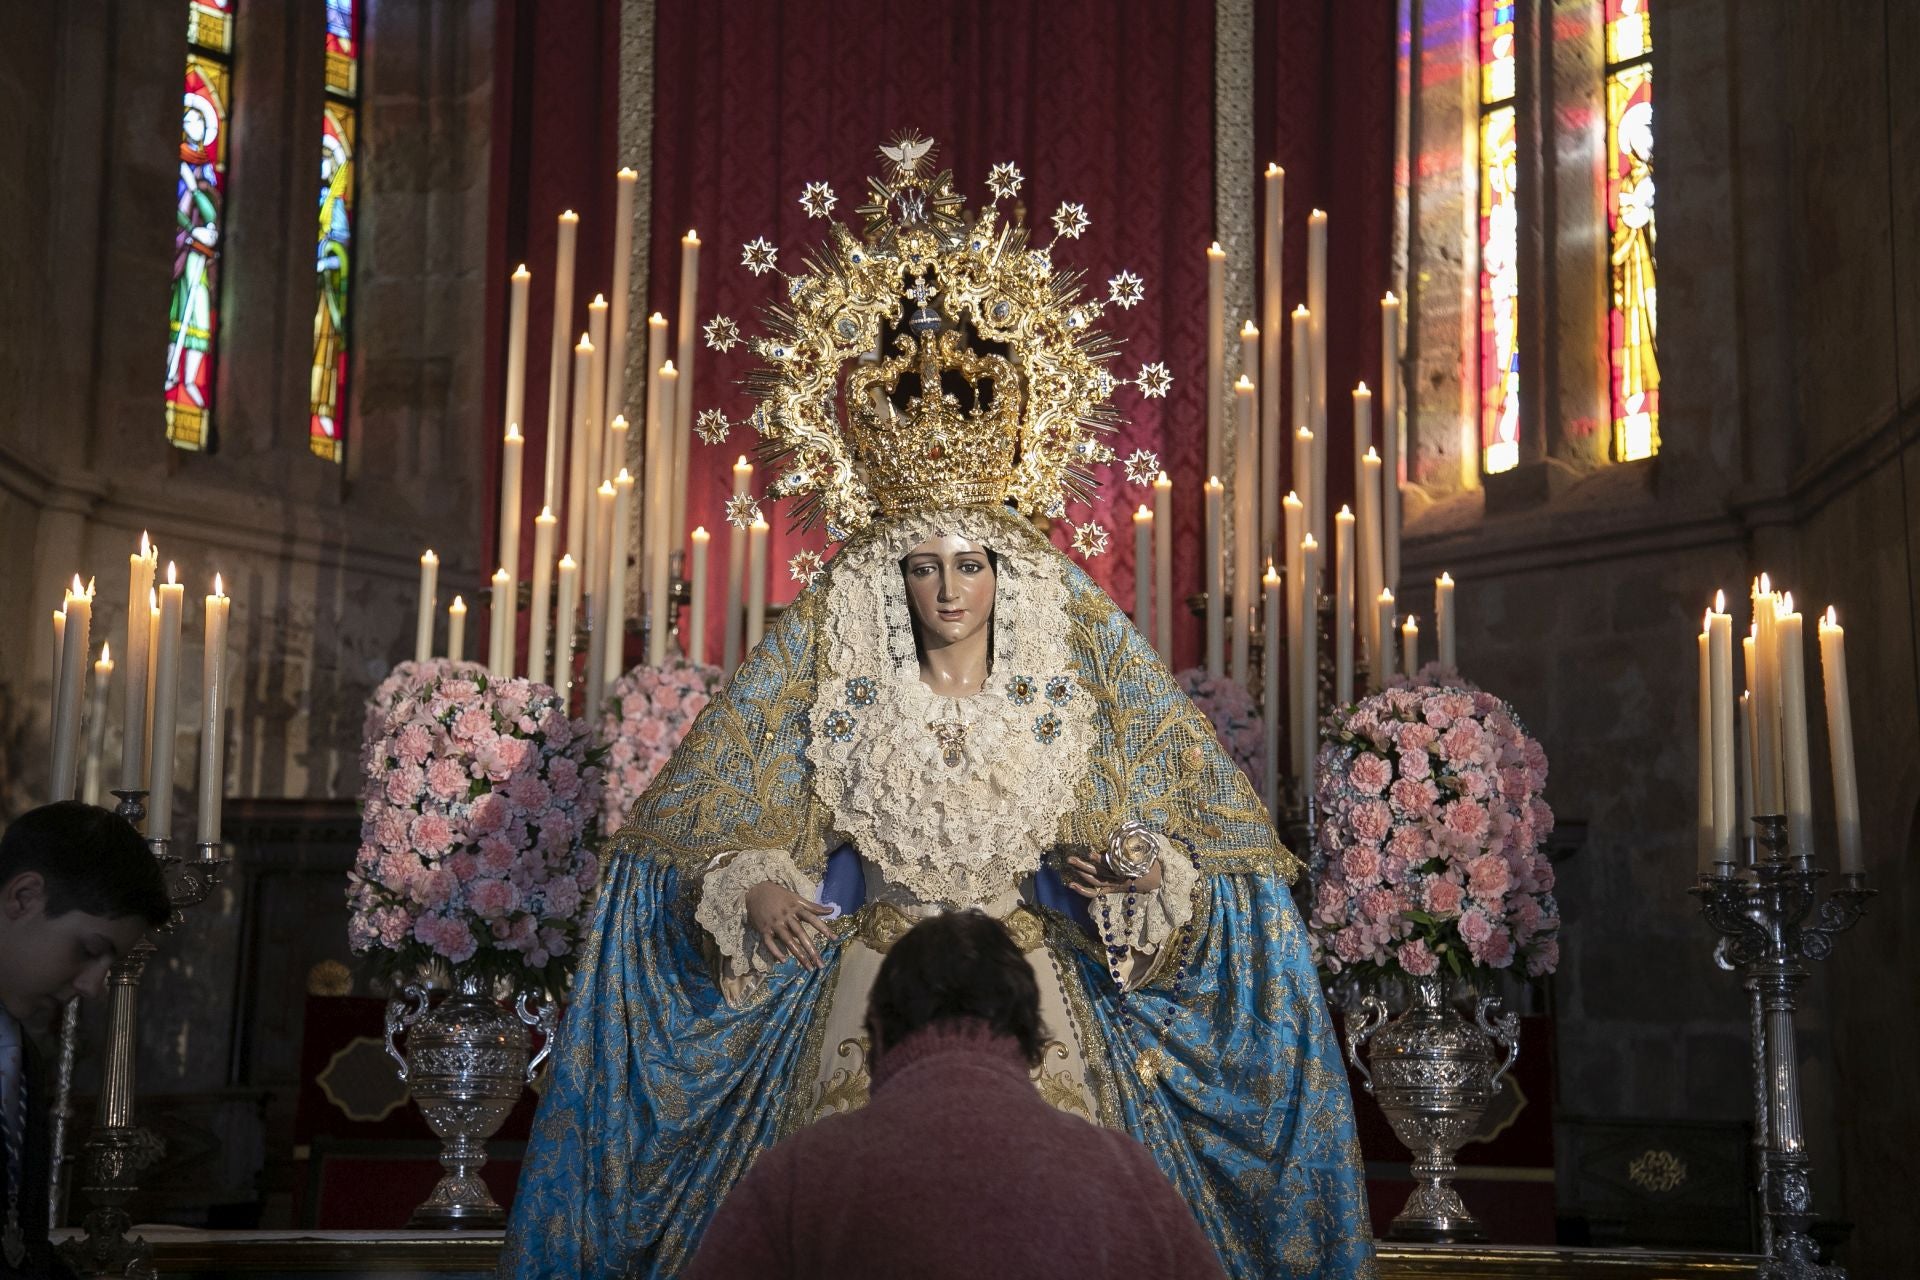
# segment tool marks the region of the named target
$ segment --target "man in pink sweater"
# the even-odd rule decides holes
[[[764,1153],[716,1211],[684,1280],[789,1277],[1033,1280],[1223,1277],[1214,1249],[1147,1150],[1131,1137],[1056,1110],[1042,1099],[1029,1077],[1044,1045],[1037,988],[1028,963],[999,923],[978,912],[958,912],[923,920],[895,944],[878,972],[867,1012],[873,1083],[868,1107],[822,1120]]]

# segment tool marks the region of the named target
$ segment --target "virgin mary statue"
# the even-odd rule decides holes
[[[1149,644],[1097,585],[1038,531],[1112,454],[1099,437],[1115,420],[1098,300],[1087,299],[991,205],[969,215],[923,138],[890,145],[861,233],[836,225],[758,341],[755,425],[784,469],[775,489],[825,521],[841,549],[747,658],[632,810],[613,847],[513,1210],[503,1275],[673,1275],[686,1262],[719,1201],[759,1154],[788,1132],[867,1099],[867,990],[891,943],[928,913],[977,908],[1002,921],[1034,966],[1051,1043],[1033,1083],[1049,1102],[1144,1142],[1237,1276],[1373,1276],[1373,1254],[1347,1083],[1288,884],[1298,870],[1257,797]],[[1100,1179],[1100,1169],[1061,1169],[1060,1177]],[[1151,365],[1139,389],[1165,392]]]

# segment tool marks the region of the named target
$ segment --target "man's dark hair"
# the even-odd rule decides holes
[[[75,910],[106,918],[137,916],[156,928],[168,923],[172,910],[163,875],[145,840],[128,820],[111,810],[75,801],[59,801],[30,810],[9,824],[0,840],[0,885],[25,872],[37,872],[45,879],[48,916],[59,916]]]
[[[983,1021],[991,1030],[1015,1039],[1029,1064],[1039,1065],[1045,1044],[1034,973],[1003,925],[978,910],[939,914],[919,922],[894,944],[879,969],[869,999],[869,1018],[884,1050],[929,1024],[945,1019],[968,1018]]]

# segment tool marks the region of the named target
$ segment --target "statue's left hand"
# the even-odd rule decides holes
[[[1157,860],[1146,875],[1132,880],[1116,879],[1107,875],[1089,859],[1076,855],[1067,857],[1063,879],[1069,889],[1089,899],[1097,898],[1107,894],[1130,892],[1146,893],[1156,891],[1163,882],[1163,864]]]

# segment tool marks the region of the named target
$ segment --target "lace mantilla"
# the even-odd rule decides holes
[[[822,631],[827,644],[808,745],[816,792],[844,833],[889,882],[924,902],[958,908],[993,903],[1039,867],[1073,801],[1094,741],[1094,700],[1079,681],[1071,653],[1065,558],[1018,516],[992,508],[971,508],[909,515],[879,523],[835,558]],[[939,697],[920,680],[905,584],[897,562],[915,545],[947,533],[990,547],[997,555],[991,674],[979,695],[959,700]]]

